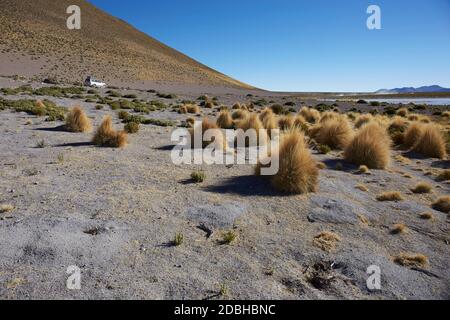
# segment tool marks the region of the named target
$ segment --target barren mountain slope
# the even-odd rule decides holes
[[[63,81],[81,81],[86,75],[91,74],[112,83],[117,82],[150,81],[215,86],[250,88],[249,86],[226,76],[201,64],[139,31],[123,21],[109,15],[83,0],[38,0],[32,1],[0,0],[0,75],[21,75],[39,78],[54,77]],[[81,30],[67,30],[66,20],[69,16],[66,12],[67,7],[74,4],[81,7]]]

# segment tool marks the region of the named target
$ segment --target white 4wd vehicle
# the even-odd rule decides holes
[[[89,76],[85,81],[85,86],[93,87],[98,88],[102,88],[106,87],[106,83],[100,81],[93,78],[94,77]]]

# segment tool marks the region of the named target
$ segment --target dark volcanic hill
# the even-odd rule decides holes
[[[158,81],[166,83],[172,83],[242,88],[251,88],[251,87],[218,72],[196,61],[137,30],[125,22],[100,10],[84,0],[0,0],[0,75],[15,75],[39,78],[53,77],[66,82],[82,81],[88,74],[112,83],[123,83],[139,81]],[[66,19],[70,16],[66,12],[67,7],[73,4],[81,7],[81,30],[67,30]]]

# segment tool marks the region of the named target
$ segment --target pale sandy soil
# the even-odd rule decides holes
[[[333,169],[340,158],[337,153],[313,156],[328,164],[329,169],[321,170],[319,192],[302,196],[285,196],[274,191],[265,180],[253,177],[253,166],[176,166],[170,160],[172,128],[142,126],[139,133],[130,137],[130,144],[123,150],[95,147],[89,144],[91,134],[77,134],[54,130],[63,122],[46,122],[41,118],[6,110],[0,113],[0,202],[15,206],[12,212],[0,215],[0,299],[34,298],[91,299],[198,299],[217,298],[222,285],[227,287],[230,299],[449,299],[449,217],[429,207],[439,195],[449,194],[449,184],[436,182],[434,175],[425,175],[425,171],[439,172],[448,162],[429,159],[413,159],[408,165],[393,160],[389,171],[372,170],[370,175],[356,175],[356,167],[345,165],[342,172]],[[394,264],[392,257],[403,252],[420,253],[429,257],[430,267],[415,270]],[[342,239],[330,253],[313,245],[313,237],[322,231],[334,231]],[[382,291],[370,292],[366,286],[366,268],[377,264],[382,270]],[[82,288],[79,292],[66,290],[66,268],[71,265],[80,266],[82,273]],[[79,101],[97,126],[105,114],[113,114],[116,128],[123,128],[114,112],[107,107],[98,112],[92,104]],[[376,196],[386,190],[399,190],[406,200],[398,202],[377,202]],[[419,180],[433,184],[434,190],[431,195],[415,195],[410,190]],[[245,92],[218,96],[221,103],[228,104],[247,99]],[[150,113],[153,118],[183,120],[187,117],[168,111]],[[191,171],[203,169],[207,177],[205,183],[195,184],[189,182]],[[222,232],[232,229],[238,235],[233,245],[221,245]],[[394,223],[405,223],[409,231],[403,235],[391,235],[390,229]],[[184,234],[184,243],[178,247],[169,246],[176,233]],[[419,213],[430,211],[436,218],[430,221],[420,220]],[[60,105],[71,106],[75,100],[48,98]],[[200,225],[208,226],[213,232],[209,239]],[[363,192],[354,187],[365,183],[370,192]],[[37,149],[36,144],[43,139],[48,147]],[[152,98],[149,93],[137,92],[141,98]],[[98,231],[96,235],[86,233],[94,228]],[[401,173],[409,173],[413,178],[403,177]],[[57,162],[61,153],[65,161]],[[179,98],[196,98],[188,95]]]

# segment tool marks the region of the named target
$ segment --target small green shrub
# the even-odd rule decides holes
[[[134,122],[130,122],[125,124],[124,129],[127,133],[132,134],[134,134],[138,132],[140,128],[140,127],[139,123]]]
[[[204,172],[200,171],[195,171],[191,173],[191,179],[196,183],[203,183],[206,178],[206,174]]]

